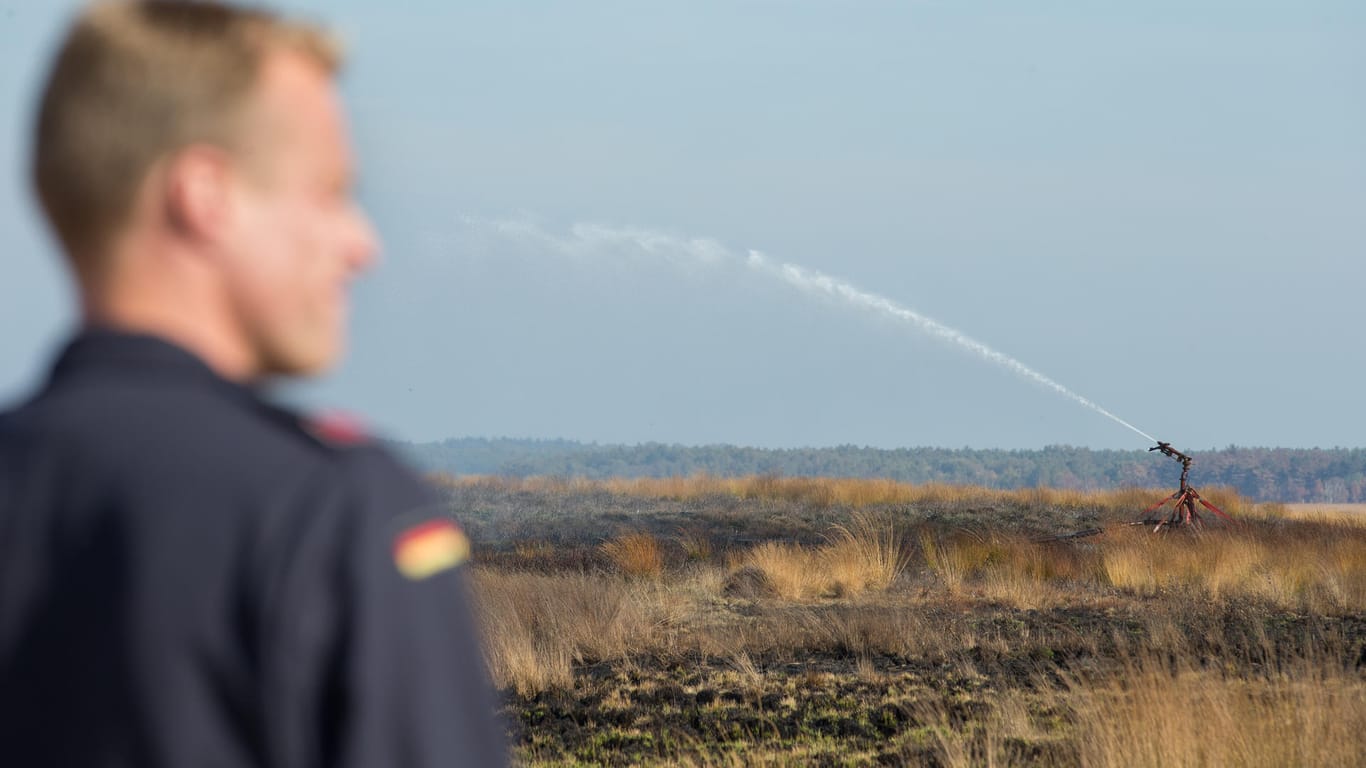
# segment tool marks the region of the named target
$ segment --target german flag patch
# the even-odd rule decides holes
[[[421,580],[460,564],[469,558],[471,549],[469,539],[459,527],[449,520],[432,520],[407,528],[396,536],[394,546],[395,561],[400,574],[411,580]]]

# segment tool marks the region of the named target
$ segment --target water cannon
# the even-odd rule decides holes
[[[1189,456],[1173,448],[1169,442],[1157,441],[1157,445],[1148,449],[1149,452],[1155,451],[1159,451],[1168,456],[1174,458],[1183,463],[1183,465],[1187,465],[1193,460]]]
[[[1139,525],[1155,525],[1154,532],[1158,532],[1165,527],[1189,526],[1197,529],[1203,527],[1203,521],[1196,509],[1196,503],[1230,523],[1235,522],[1231,517],[1217,507],[1202,498],[1196,489],[1189,485],[1188,477],[1193,461],[1192,457],[1176,449],[1169,442],[1157,441],[1157,445],[1148,449],[1149,452],[1157,451],[1180,462],[1182,466],[1178,490],[1170,496],[1162,500],[1145,510],[1142,519],[1132,524]],[[1171,512],[1164,518],[1160,516],[1159,510],[1169,502],[1174,502]]]

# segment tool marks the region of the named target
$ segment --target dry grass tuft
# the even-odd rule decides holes
[[[713,553],[712,541],[705,531],[693,529],[680,528],[672,538],[682,551],[685,559],[690,562],[704,562],[709,560]]]
[[[1078,718],[1081,765],[1099,768],[1141,766],[1198,765],[1221,766],[1338,766],[1345,755],[1366,755],[1366,686],[1357,675],[1324,665],[1303,664],[1303,668],[1265,678],[1232,678],[1188,668],[1170,669],[1159,661],[1134,659],[1124,675],[1096,682],[1072,684],[1071,702]]]
[[[475,572],[475,595],[490,671],[496,685],[525,695],[570,684],[573,665],[589,661],[625,658],[633,649],[652,643],[659,622],[639,596],[632,594],[622,580],[598,575],[566,573],[552,575],[479,570]]]
[[[817,565],[818,556],[809,549],[795,545],[776,542],[766,542],[756,546],[747,552],[743,561],[746,567],[752,568],[763,574],[767,584],[778,598],[796,600],[818,596],[824,592],[829,582],[827,575]]]
[[[658,577],[663,571],[663,559],[659,543],[653,536],[638,531],[621,535],[605,542],[600,547],[600,552],[624,575],[639,577]]]
[[[990,542],[982,537],[970,534],[942,535],[923,530],[920,536],[921,551],[930,570],[937,575],[946,587],[953,591],[959,590],[969,578],[978,574],[991,558],[994,548]]]
[[[889,517],[856,510],[848,525],[835,525],[827,539],[829,543],[820,550],[820,563],[826,573],[833,596],[841,597],[858,595],[867,590],[886,590],[904,570],[909,561],[902,535]]]
[[[794,600],[822,597],[853,597],[868,591],[885,591],[905,569],[909,560],[902,535],[890,518],[860,511],[854,514],[849,524],[832,526],[825,545],[813,548],[778,542],[764,542],[750,549],[739,561],[734,575],[739,576],[752,571],[762,575],[765,586],[777,597]]]
[[[1144,595],[1155,594],[1160,587],[1163,576],[1157,571],[1152,550],[1160,543],[1156,538],[1149,536],[1139,536],[1117,546],[1107,547],[1102,557],[1103,571],[1110,584],[1133,594]]]
[[[1155,536],[1140,528],[1120,529],[1107,534],[1108,541],[1102,555],[1102,569],[1108,583],[1134,595],[1152,595],[1171,589],[1196,589],[1217,597],[1248,596],[1286,608],[1335,615],[1366,610],[1366,541],[1350,523],[1305,523],[1291,530],[1261,529],[1228,529],[1195,534],[1178,531]]]
[[[750,692],[762,690],[763,674],[749,653],[741,651],[732,656],[729,661],[729,667],[733,672],[736,680],[743,689]]]
[[[928,737],[935,748],[933,764],[943,765],[947,768],[977,768],[984,766],[1034,765],[1035,761],[1022,759],[1017,750],[1010,749],[1014,745],[1033,745],[1042,752],[1056,737],[1040,727],[1029,712],[1029,704],[1025,696],[1016,692],[1008,692],[988,704],[984,702],[964,702],[969,706],[976,704],[984,711],[981,722],[974,728],[966,728],[959,721],[962,709],[940,699],[923,700],[913,707],[917,721],[927,724]],[[1037,765],[1070,764],[1076,762],[1068,757],[1056,760],[1041,759]]]

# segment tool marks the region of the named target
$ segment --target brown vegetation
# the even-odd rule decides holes
[[[701,475],[682,477],[593,480],[536,476],[526,478],[477,476],[438,476],[437,481],[449,487],[485,487],[508,493],[529,493],[547,495],[568,495],[600,492],[642,498],[682,501],[728,497],[749,501],[786,501],[820,509],[836,507],[859,508],[902,505],[948,506],[958,505],[999,506],[1010,504],[1047,508],[1097,508],[1129,514],[1159,499],[1168,492],[1134,488],[1094,491],[1045,488],[1006,490],[938,483],[916,484],[872,478],[783,477],[767,475],[728,477]],[[1241,514],[1254,506],[1228,488],[1201,489],[1207,500],[1233,514]],[[1264,508],[1283,510],[1283,505],[1260,505]]]
[[[629,576],[658,576],[663,570],[663,559],[658,541],[648,533],[634,532],[617,536],[603,543],[600,548],[602,552],[618,571]]]
[[[1329,504],[1325,503],[1299,503],[1285,505],[1285,517],[1295,519],[1347,523],[1366,526],[1366,503]]]
[[[1079,757],[1084,765],[1108,767],[1196,765],[1257,767],[1346,765],[1366,754],[1366,737],[1361,731],[1366,704],[1366,688],[1359,673],[1334,665],[1299,661],[1273,675],[1253,678],[1200,669],[1184,663],[1173,669],[1142,656],[1130,660],[1123,673],[1092,683],[1073,683],[1068,698],[1077,716]]]
[[[531,764],[1280,765],[1350,764],[1366,747],[1366,527],[1348,523],[1286,520],[1278,509],[1217,496],[1242,525],[1158,534],[1124,525],[1160,491],[1101,494],[924,489],[868,481],[755,479],[716,491],[716,479],[591,484],[560,481],[456,481],[450,485],[457,507],[464,492],[490,510],[503,503],[562,521],[555,540],[485,539],[478,550],[475,584],[493,676],[505,692],[520,759]],[[1106,531],[1095,538],[1040,544],[1034,537],[1099,522]]]

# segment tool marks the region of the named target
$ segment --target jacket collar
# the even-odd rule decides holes
[[[136,379],[141,383],[152,385],[179,383],[215,388],[239,396],[260,399],[255,387],[236,383],[219,376],[201,359],[186,349],[157,336],[96,326],[84,328],[68,342],[54,363],[48,382],[50,387],[58,387],[91,375]]]

